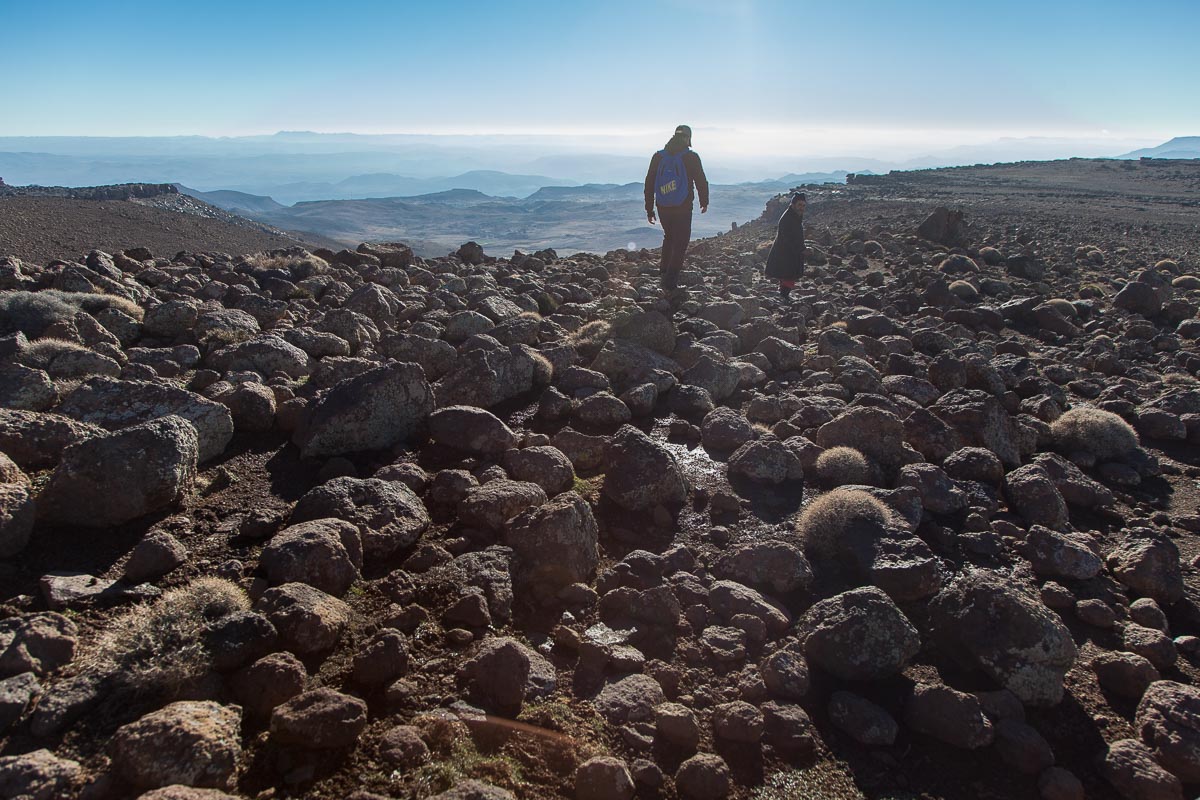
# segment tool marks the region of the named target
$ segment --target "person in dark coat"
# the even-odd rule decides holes
[[[683,165],[687,175],[687,193],[681,204],[669,206],[658,204],[658,217],[661,221],[664,233],[664,238],[659,265],[661,285],[664,291],[671,292],[676,289],[678,276],[682,268],[691,236],[693,203],[698,197],[701,213],[706,213],[709,202],[709,186],[699,155],[690,149],[692,141],[692,132],[689,126],[679,125],[663,150],[655,153],[651,160],[644,184],[645,208],[648,221],[654,225],[656,221],[656,186],[658,171],[664,152],[673,155],[682,154]]]
[[[777,235],[769,254],[766,269],[766,277],[779,280],[781,299],[788,300],[798,278],[802,276],[805,266],[805,237],[803,219],[806,203],[805,194],[797,192],[792,197],[789,206],[778,222]]]

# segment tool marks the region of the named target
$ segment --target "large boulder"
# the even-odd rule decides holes
[[[54,612],[41,612],[10,617],[0,621],[0,678],[31,672],[41,676],[50,673],[67,664],[73,659],[78,637],[78,629],[74,622],[62,615]]]
[[[367,725],[367,704],[361,700],[328,687],[320,687],[305,692],[278,706],[272,714],[270,728],[272,740],[281,744],[313,749],[343,749],[353,745]]]
[[[480,408],[462,405],[456,405],[439,409],[431,414],[428,421],[430,436],[436,442],[473,455],[482,456],[496,456],[516,446],[519,439],[508,426],[492,413]]]
[[[513,569],[516,583],[546,595],[574,583],[589,583],[594,575],[598,561],[597,535],[598,528],[589,504],[575,492],[567,492],[539,507],[527,510],[507,523],[504,540],[514,551]]]
[[[1077,650],[1069,631],[1056,614],[1044,605],[1037,595],[997,572],[979,569],[965,572],[936,596],[930,605],[929,634],[942,649],[964,664],[981,670],[1030,706],[1053,706],[1061,700],[1064,692],[1063,678],[1075,661]]]
[[[223,453],[234,432],[233,416],[226,406],[171,384],[97,377],[85,382],[67,396],[56,411],[81,422],[92,423],[112,432],[169,415],[179,416],[191,423],[197,434],[199,447],[198,458],[203,463]]]
[[[1178,778],[1157,763],[1151,750],[1139,741],[1125,738],[1110,745],[1105,755],[1102,770],[1103,775],[1122,797],[1128,800],[1184,800],[1182,786]]]
[[[1014,468],[1021,465],[1021,455],[1018,446],[1018,433],[1016,425],[998,398],[982,390],[966,389],[955,389],[944,394],[930,409],[958,432],[967,445],[987,449],[994,453],[1007,468]]]
[[[333,479],[307,492],[296,505],[290,518],[291,524],[326,518],[335,518],[357,525],[366,558],[384,558],[413,545],[430,525],[431,520],[425,505],[408,486],[399,481],[387,481],[375,478],[362,479],[345,476]]]
[[[606,342],[591,364],[590,368],[605,375],[617,387],[621,389],[652,381],[653,374],[657,371],[676,375],[681,369],[680,365],[669,357],[633,341],[622,339],[612,339]]]
[[[765,435],[760,438],[749,441],[741,446],[729,457],[727,470],[730,478],[739,477],[751,481],[776,485],[790,480],[794,481],[803,479],[803,464],[798,454],[773,435]]]
[[[297,379],[311,374],[311,361],[307,353],[277,336],[267,336],[256,340],[243,342],[222,349],[210,355],[206,361],[206,366],[219,371],[253,371],[268,377],[279,371]]]
[[[1184,596],[1184,586],[1178,546],[1169,538],[1151,528],[1134,528],[1126,531],[1122,541],[1107,557],[1107,564],[1110,571],[1118,581],[1140,596],[1149,597],[1165,605],[1173,604]]]
[[[546,383],[550,381],[552,369],[547,361],[535,351],[525,345],[514,345],[510,347],[475,348],[461,353],[450,372],[436,382],[434,389],[438,406],[467,405],[489,408],[530,391],[536,383]],[[492,339],[493,345],[499,344]]]
[[[904,425],[901,419],[889,411],[871,407],[852,407],[817,429],[816,443],[825,448],[844,446],[857,450],[870,459],[884,465],[897,465],[902,460],[905,437]]]
[[[518,711],[526,700],[544,699],[557,688],[557,680],[553,666],[545,657],[514,639],[507,637],[494,637],[486,640],[470,659],[464,662],[459,672],[458,679],[472,697],[489,708],[505,711]]]
[[[645,511],[662,504],[669,505],[683,502],[687,496],[687,488],[681,471],[670,451],[635,427],[626,424],[610,439],[605,452],[605,479],[602,494],[622,508],[632,511]]]
[[[1186,684],[1163,680],[1151,684],[1139,703],[1136,714],[1136,725],[1142,740],[1152,750],[1159,763],[1183,782],[1189,784],[1200,783],[1200,690]]]
[[[486,530],[498,531],[502,529],[505,522],[525,510],[539,507],[547,501],[547,496],[540,486],[534,483],[497,479],[472,489],[458,507],[459,520],[465,524]]]
[[[802,550],[794,544],[777,540],[745,542],[728,550],[719,557],[713,568],[714,574],[721,578],[734,581],[776,594],[809,589],[813,579],[812,569]]]
[[[537,483],[550,497],[571,489],[574,485],[576,475],[570,459],[560,450],[554,446],[544,445],[511,450],[503,455],[501,463],[506,472],[515,480]]]
[[[78,762],[56,756],[45,748],[24,754],[0,757],[0,797],[24,800],[54,800],[75,796],[84,783],[86,773]]]
[[[611,332],[612,339],[625,340],[665,356],[671,356],[675,347],[675,329],[671,320],[665,315],[656,311],[646,311],[636,310],[618,318],[612,325]]]
[[[86,439],[105,434],[105,430],[99,426],[81,422],[62,415],[0,408],[0,452],[4,452],[14,463],[24,470],[35,470],[54,466],[59,463],[63,452],[70,446]]]
[[[1009,504],[1029,525],[1041,525],[1058,531],[1069,527],[1069,515],[1066,502],[1045,469],[1037,464],[1028,464],[1012,471],[1005,478],[1005,494]]]
[[[205,788],[229,788],[242,750],[240,733],[241,709],[206,701],[181,701],[166,706],[120,728],[112,738],[113,767],[127,781],[142,790],[176,784]]]
[[[165,416],[112,434],[83,441],[68,448],[45,489],[38,497],[38,518],[50,523],[97,527],[115,526],[177,503],[193,488],[197,470],[198,440],[195,428],[180,416]]]
[[[36,507],[30,487],[27,483],[0,482],[0,559],[12,557],[24,549],[30,538],[36,518]]]
[[[0,407],[30,411],[46,411],[58,400],[58,394],[50,375],[42,370],[18,364],[0,364]]]
[[[864,587],[851,590],[814,604],[798,621],[798,637],[802,642],[806,658],[838,678],[845,680],[876,680],[890,676],[903,669],[920,648],[920,638],[916,629],[889,597],[877,587]]]
[[[362,563],[362,549],[357,527],[349,522],[332,518],[314,520],[291,525],[275,535],[264,549],[260,558],[260,565],[273,585],[295,582],[305,583],[334,596],[342,596],[358,578]]]
[[[384,449],[407,439],[423,426],[433,409],[433,394],[421,368],[417,364],[398,362],[381,366],[339,383],[315,403],[306,422],[297,432],[294,438],[304,458],[320,458],[359,451]]]
[[[351,621],[352,613],[351,608],[337,598],[311,586],[301,583],[289,583],[266,590],[255,604],[255,610],[266,616],[279,633],[281,643],[286,649],[301,655],[330,650],[335,645]]]

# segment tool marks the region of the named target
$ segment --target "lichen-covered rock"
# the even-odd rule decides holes
[[[63,452],[71,445],[106,433],[103,428],[54,413],[39,413],[0,408],[0,449],[20,467],[25,470],[35,470],[55,466],[60,460]]]
[[[342,596],[358,578],[362,565],[362,548],[357,527],[343,520],[327,518],[293,524],[276,534],[262,552],[260,565],[273,585],[297,582],[307,584],[335,596]]]
[[[9,558],[21,552],[29,542],[36,518],[36,507],[30,486],[21,483],[0,483],[0,558]]]
[[[84,782],[85,772],[78,762],[56,756],[45,748],[20,755],[0,757],[0,796],[17,800],[56,800],[74,795]]]
[[[431,438],[436,442],[473,455],[496,456],[516,446],[518,437],[497,417],[484,409],[468,406],[457,405],[441,408],[431,414],[428,421]]]
[[[358,527],[363,553],[368,559],[384,558],[413,545],[430,525],[431,518],[422,500],[404,483],[376,478],[366,479],[340,476],[314,488],[301,497],[290,517],[291,524],[326,518],[336,518],[353,524]]]
[[[887,595],[877,587],[864,587],[845,592],[814,604],[798,621],[798,637],[802,642],[807,659],[842,680],[877,680],[894,674],[904,668],[921,646],[917,630]]]
[[[670,451],[636,428],[626,424],[610,439],[604,455],[605,479],[602,492],[605,496],[624,509],[632,511],[652,510],[655,506],[677,504],[686,499],[687,488],[680,470]]]
[[[398,362],[378,367],[339,383],[315,403],[306,422],[293,437],[305,458],[319,458],[361,451],[384,449],[407,439],[423,426],[433,409],[433,394],[421,368],[417,364]]]
[[[503,479],[497,479],[472,489],[458,507],[459,519],[465,524],[487,530],[500,531],[507,521],[528,509],[537,508],[546,503],[547,499],[545,492],[537,484]]]
[[[1122,542],[1107,556],[1107,564],[1110,571],[1118,581],[1140,595],[1152,598],[1163,604],[1171,604],[1182,598],[1184,589],[1178,548],[1169,538],[1149,528],[1134,528],[1126,531]]]
[[[967,570],[931,600],[928,633],[943,649],[967,665],[980,669],[1031,706],[1051,706],[1057,704],[1063,696],[1063,678],[1075,661],[1077,650],[1069,632],[1055,613],[1046,607],[1034,593],[1028,592],[1006,577],[990,570]]]
[[[118,525],[179,502],[192,490],[196,475],[199,448],[196,430],[186,419],[173,415],[155,419],[105,436],[89,439],[71,446],[65,452],[48,485],[38,498],[38,518],[52,524],[103,527]]]
[[[240,708],[225,706],[209,701],[182,701],[168,705],[120,728],[112,738],[113,764],[118,773],[131,784],[146,789],[175,784],[206,788],[229,788],[241,751]]]
[[[351,608],[337,598],[306,584],[288,583],[267,590],[255,604],[255,609],[267,617],[277,630],[283,645],[289,650],[301,655],[329,650],[335,645],[350,622],[352,615]]]
[[[270,724],[271,738],[278,743],[312,749],[343,749],[354,745],[367,724],[367,705],[362,700],[327,687],[310,690],[294,697],[276,708],[272,715]]]
[[[232,415],[226,406],[171,384],[134,380],[119,380],[97,376],[86,381],[68,395],[58,407],[57,412],[81,422],[92,423],[110,431],[116,431],[145,422],[171,415],[179,416],[191,423],[198,438],[198,462],[204,463],[223,453],[234,432]]]
[[[1136,725],[1142,740],[1153,752],[1158,762],[1181,781],[1188,784],[1200,783],[1200,690],[1185,684],[1166,680],[1153,682],[1143,695],[1136,712]]]
[[[568,585],[576,583],[589,583],[594,575],[598,561],[598,528],[590,507],[584,499],[572,491],[558,496],[544,505],[525,511],[509,521],[505,527],[505,542],[512,548],[514,556],[513,567],[517,585],[533,588],[546,597]]]
[[[470,659],[464,662],[459,672],[459,682],[466,687],[469,694],[490,708],[508,711],[519,710],[525,701],[545,698],[556,689],[557,681],[553,666],[542,656],[514,639],[506,637],[494,637],[486,640]]]

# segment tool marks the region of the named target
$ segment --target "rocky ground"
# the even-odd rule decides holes
[[[810,270],[788,304],[760,276],[782,198],[772,199],[761,221],[695,245],[678,295],[658,292],[653,252],[492,259],[470,245],[448,258],[421,260],[401,245],[167,259],[142,248],[50,265],[0,259],[0,797],[173,798],[269,797],[620,798],[1180,798],[1200,790],[1200,448],[1198,209],[1184,197],[1102,185],[1086,197],[1032,176],[983,170],[885,178],[809,192]]]

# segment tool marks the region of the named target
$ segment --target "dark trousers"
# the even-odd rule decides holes
[[[664,231],[664,238],[659,268],[665,285],[669,288],[674,288],[679,274],[682,268],[691,236],[692,209],[689,205],[678,207],[658,208],[658,215]]]

